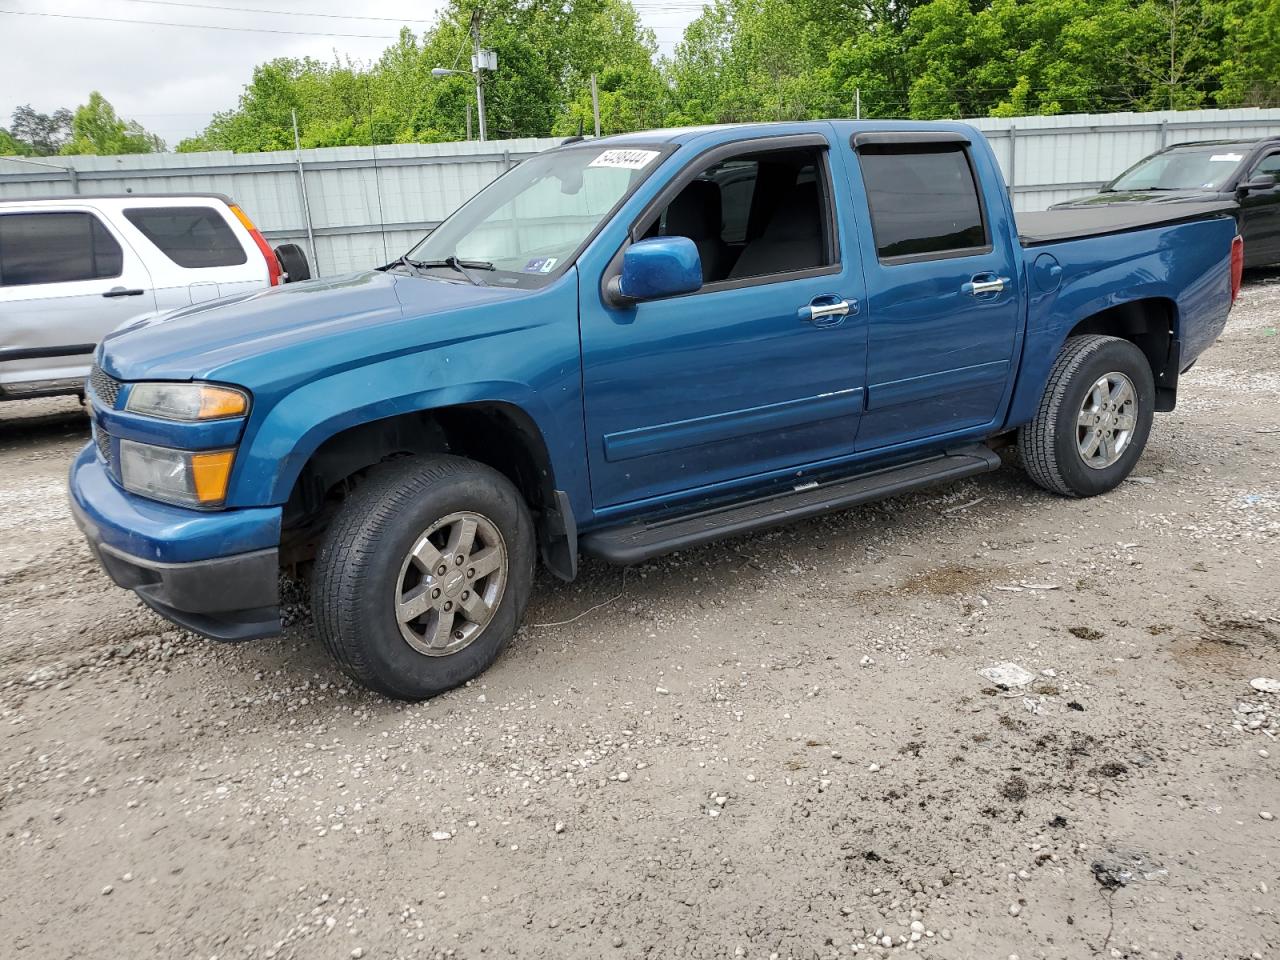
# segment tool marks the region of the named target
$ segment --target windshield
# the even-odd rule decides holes
[[[1170,150],[1143,160],[1112,182],[1107,189],[1113,191],[1170,190],[1220,190],[1230,178],[1244,158],[1247,151],[1243,145],[1220,144]]]
[[[548,151],[525,161],[476,195],[417,245],[400,262],[399,269],[422,271],[441,279],[469,282],[459,266],[470,273],[472,281],[509,286],[540,286],[575,257],[581,247],[600,224],[657,165],[664,152],[660,146],[623,149],[585,146]]]

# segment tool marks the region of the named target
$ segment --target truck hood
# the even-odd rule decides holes
[[[334,279],[289,284],[241,296],[225,298],[133,321],[104,338],[98,362],[109,374],[121,380],[164,380],[221,379],[252,388],[255,384],[235,379],[247,362],[259,370],[268,356],[309,342],[342,340],[353,361],[370,352],[372,339],[385,345],[387,337],[372,334],[411,318],[419,320],[519,294],[512,291],[413,277],[373,270]],[[412,341],[424,347],[422,326],[415,323],[411,334],[406,330],[406,349]]]
[[[1187,202],[1194,202],[1219,199],[1222,195],[1219,191],[1209,190],[1181,190],[1177,191],[1150,191],[1106,192],[1067,201],[1053,205],[1051,209],[1129,204],[1157,204]]]

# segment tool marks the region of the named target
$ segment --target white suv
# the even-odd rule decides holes
[[[215,194],[78,196],[53,199],[0,201],[0,400],[82,391],[97,344],[105,334],[136,317],[309,277],[305,254],[291,243],[273,250],[245,214],[227,197]]]

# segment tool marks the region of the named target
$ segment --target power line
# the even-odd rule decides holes
[[[429,23],[433,21],[423,18],[402,18],[339,14],[307,11],[293,11],[273,10],[251,7],[226,6],[218,4],[187,2],[183,0],[126,0],[126,2],[144,3],[146,4],[220,11],[290,16],[303,16],[336,19],[348,19],[405,23]]]
[[[380,35],[302,31],[248,27],[240,27],[204,24],[191,24],[162,21],[65,14],[31,11],[0,10],[0,15],[34,16],[51,18],[129,24],[165,26],[170,27],[238,32],[251,32],[290,35],[324,37],[336,37],[391,40],[399,39],[394,35]]]

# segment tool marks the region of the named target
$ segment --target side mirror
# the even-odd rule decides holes
[[[685,236],[666,236],[642,240],[631,245],[624,253],[621,273],[610,280],[607,290],[610,299],[617,305],[628,305],[636,302],[694,292],[701,288],[703,281],[700,257],[696,244]]]
[[[1274,188],[1277,184],[1277,177],[1273,174],[1258,175],[1247,181],[1240,184],[1237,188],[1237,192],[1242,193],[1247,193],[1257,190],[1266,190]]]

